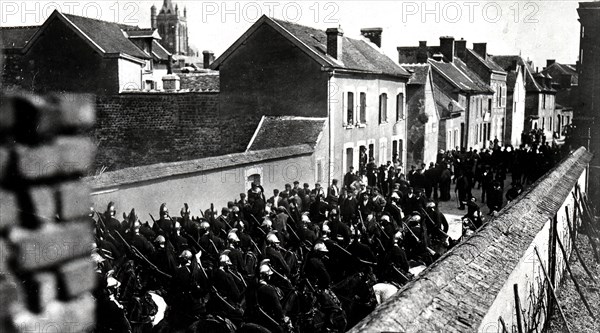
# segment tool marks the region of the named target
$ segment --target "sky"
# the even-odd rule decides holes
[[[273,17],[317,28],[341,27],[347,37],[359,37],[361,28],[383,27],[382,50],[393,59],[397,60],[396,46],[417,46],[419,41],[426,40],[429,45],[439,45],[439,36],[452,36],[457,39],[464,38],[471,49],[473,42],[487,42],[488,53],[496,55],[519,54],[534,61],[535,66],[544,67],[548,58],[563,63],[576,63],[579,46],[578,0],[549,1],[449,1],[318,1],[314,0],[298,1],[176,1],[183,16],[183,7],[187,7],[187,13],[190,44],[199,51],[212,50],[217,57],[223,52],[238,38],[263,14]],[[1,0],[0,5],[0,26],[39,25],[56,9],[66,13],[150,28],[150,8],[154,3],[160,11],[164,0],[148,1],[116,0],[82,1],[67,0],[63,1]]]

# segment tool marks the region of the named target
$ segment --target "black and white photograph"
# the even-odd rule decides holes
[[[295,1],[207,0],[1,0],[0,5],[0,333],[333,333],[358,332],[599,333],[600,325],[600,0],[543,0],[456,1],[450,0],[299,0]]]

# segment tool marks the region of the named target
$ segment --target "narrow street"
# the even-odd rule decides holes
[[[461,217],[466,214],[467,210],[458,210],[457,194],[454,191],[454,183],[451,188],[451,200],[445,202],[439,201],[439,210],[445,215],[449,225],[448,235],[454,239],[461,237],[462,227]],[[489,218],[488,214],[489,210],[485,203],[481,203],[481,199],[482,189],[477,189],[477,184],[472,192],[476,199],[481,211],[484,215],[486,222]],[[506,192],[511,186],[511,176],[507,174],[507,178],[504,183],[503,208],[506,204],[506,200],[504,196]]]

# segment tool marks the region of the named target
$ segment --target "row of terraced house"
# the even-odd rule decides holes
[[[96,94],[99,120],[96,135],[100,156],[105,152],[119,153],[97,162],[96,168],[124,174],[104,176],[95,185],[109,187],[127,174],[137,178],[147,168],[162,163],[191,163],[205,172],[239,168],[240,191],[253,180],[283,184],[295,178],[302,181],[329,183],[333,178],[341,179],[351,165],[357,169],[371,157],[379,164],[395,161],[405,167],[434,161],[439,150],[479,148],[522,144],[522,133],[542,128],[548,141],[561,140],[565,128],[572,120],[571,90],[578,84],[574,66],[549,61],[545,69],[539,72],[531,62],[520,56],[489,55],[486,43],[475,43],[468,49],[466,40],[443,36],[436,47],[420,41],[415,47],[398,47],[397,62],[381,51],[383,32],[382,28],[366,28],[355,38],[347,37],[340,27],[321,30],[264,16],[259,19],[221,55],[215,61],[207,50],[201,67],[208,67],[195,74],[173,73],[173,55],[159,43],[162,38],[158,29],[146,29],[54,12],[42,26],[0,28],[4,63],[3,81],[8,85],[36,91],[76,91]],[[303,173],[288,169],[269,177],[275,160],[278,167],[302,158]],[[271,151],[268,161],[259,159],[263,151]],[[162,10],[172,7],[171,1],[166,0]],[[184,174],[189,173],[185,166],[177,167]],[[134,161],[124,155],[139,156]],[[132,144],[134,138],[145,142]],[[211,165],[201,162],[211,158]]]

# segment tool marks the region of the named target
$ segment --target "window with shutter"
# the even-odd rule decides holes
[[[350,125],[354,124],[354,95],[352,92],[348,92],[347,95],[347,102],[346,104],[347,116],[346,120],[348,125]]]
[[[399,93],[397,96],[396,101],[396,121],[399,121],[404,118],[404,95],[403,93]]]
[[[383,123],[387,122],[387,95],[388,94],[384,93],[380,95],[379,100],[379,124],[383,124]]]
[[[365,120],[367,119],[366,114],[366,93],[362,92],[360,94],[360,123],[364,124],[368,121]]]

